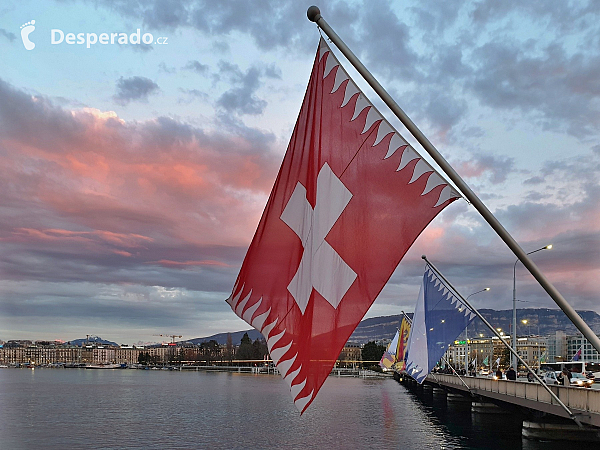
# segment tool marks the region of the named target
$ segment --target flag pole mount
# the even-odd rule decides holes
[[[309,20],[316,23],[321,17],[320,13],[320,9],[317,6],[313,5],[308,8],[307,12],[307,16]]]
[[[381,85],[377,80],[335,32],[322,16],[317,6],[310,6],[307,11],[307,17],[321,29],[338,48],[347,59],[420,144],[436,162],[455,185],[462,194],[474,207],[529,271],[542,287],[596,350],[600,353],[600,339],[554,286],[545,276],[516,241],[441,154]]]

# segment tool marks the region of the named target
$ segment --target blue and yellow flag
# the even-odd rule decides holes
[[[397,331],[393,339],[388,346],[381,359],[379,363],[380,367],[384,369],[392,369],[392,368],[396,362],[396,358],[399,338],[399,331]]]
[[[396,363],[393,368],[397,372],[405,370],[406,364],[406,353],[409,335],[411,326],[408,319],[405,315],[402,320],[401,325],[399,331],[399,336],[396,354]]]

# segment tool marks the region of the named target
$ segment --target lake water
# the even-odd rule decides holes
[[[285,384],[279,376],[223,373],[123,370],[46,369],[0,369],[0,449],[234,449],[382,448],[391,449],[563,449],[565,444],[541,443],[520,438],[520,425],[509,416],[481,416],[471,414],[468,408],[450,406],[430,395],[418,397],[391,379],[329,378],[316,399],[302,417],[295,409]]]

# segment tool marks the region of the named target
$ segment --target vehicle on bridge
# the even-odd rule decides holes
[[[597,374],[594,376],[600,376],[600,363],[596,362],[576,361],[565,361],[567,362],[544,363],[541,364],[541,371],[561,371],[566,368],[572,373],[583,373],[585,374],[591,372]]]
[[[585,387],[590,388],[594,381],[594,380],[588,378],[580,373],[573,372],[571,373],[570,386],[573,387]],[[544,374],[542,379],[546,384],[555,385],[562,385],[561,376],[561,371],[549,371]]]
[[[592,384],[594,383],[594,379],[589,379],[585,376],[579,373],[572,373],[572,376],[570,380],[570,385],[573,386],[591,388]]]

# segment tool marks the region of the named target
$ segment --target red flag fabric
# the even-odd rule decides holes
[[[348,339],[392,274],[401,259],[423,229],[441,210],[460,196],[418,154],[393,128],[370,103],[343,69],[325,42],[321,39],[304,101],[278,176],[228,302],[236,314],[261,332],[265,338],[272,359],[289,387],[296,406],[302,414],[314,399]]]

